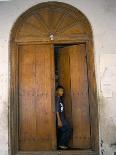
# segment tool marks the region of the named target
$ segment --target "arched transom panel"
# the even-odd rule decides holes
[[[70,40],[70,38],[83,37],[84,35],[87,39],[87,37],[91,37],[91,30],[90,25],[87,19],[80,11],[73,7],[69,5],[63,3],[55,2],[50,2],[48,3],[44,3],[37,5],[37,6],[30,9],[21,16],[16,23],[15,27],[17,30],[15,33],[15,40],[18,41],[44,41],[57,40],[55,41],[64,40]]]

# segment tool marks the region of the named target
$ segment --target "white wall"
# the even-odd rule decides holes
[[[115,84],[116,78],[116,38],[115,40],[116,32],[116,21],[115,17],[116,13],[116,0],[61,0],[61,2],[68,3],[76,7],[84,13],[87,17],[92,25],[94,37],[94,49],[95,55],[96,75],[97,79],[98,99],[99,108],[100,134],[100,140],[103,139],[103,145],[102,149],[104,150],[104,155],[114,155],[113,151],[116,151],[116,146],[110,147],[110,143],[116,142],[116,82]],[[40,0],[11,0],[2,2],[0,0],[0,155],[8,155],[8,105],[9,107],[8,98],[8,93],[9,75],[10,75],[8,67],[8,55],[9,49],[8,51],[10,32],[12,27],[18,16],[32,6],[44,1]]]

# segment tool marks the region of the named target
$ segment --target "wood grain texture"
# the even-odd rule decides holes
[[[72,8],[68,5],[61,3],[52,2],[50,3],[44,3],[37,6],[36,9],[32,9],[26,12],[25,13],[23,17],[24,18],[19,19],[21,24],[18,25],[18,32],[17,30],[15,41],[19,42],[38,41],[51,41],[50,38],[50,34],[54,35],[54,40],[57,41],[62,40],[66,40],[70,38],[77,38],[77,35],[81,37],[82,36],[86,34],[87,36],[91,36],[91,29],[87,20],[79,11],[74,8]],[[31,14],[30,12],[31,10]]]
[[[89,95],[90,109],[91,125],[91,139],[92,149],[95,150],[93,149],[99,150],[99,146],[97,145],[99,142],[98,135],[99,137],[98,132],[99,134],[98,121],[98,111],[97,96],[97,91],[96,93],[97,88],[96,83],[95,66],[94,62],[93,47],[91,40],[87,45],[86,47],[87,49],[87,56],[88,72],[88,77],[89,91]]]
[[[79,44],[81,45],[76,45],[70,48],[70,57],[71,83],[72,104],[72,108],[73,126],[74,127],[73,134],[73,147],[84,148],[89,148],[91,147],[90,142],[90,115],[89,110],[88,91],[88,86],[87,71],[86,54],[85,49],[85,45],[83,44]]]
[[[54,134],[54,127],[53,123],[54,121],[52,109],[52,97],[51,86],[52,84],[51,69],[53,66],[50,61],[53,54],[53,49],[51,46],[45,45],[37,46],[39,45],[24,45],[19,47],[19,145],[20,150],[46,150],[53,149],[52,142],[55,139]]]
[[[62,85],[65,89],[64,94],[64,98],[65,114],[67,119],[70,123],[71,125],[72,123],[72,108],[71,101],[70,82],[70,58],[67,52],[66,48],[62,48],[59,50],[58,59],[58,67],[59,81],[60,85]]]
[[[66,117],[69,121],[71,124],[73,128],[73,133],[71,147],[78,148],[89,148],[91,147],[90,140],[91,142],[90,128],[90,116],[89,109],[90,107],[88,99],[88,85],[87,70],[86,53],[85,44],[80,44],[78,45],[74,45],[62,48],[59,51],[59,74],[60,84],[64,86],[65,90],[64,101],[65,105],[65,109]]]

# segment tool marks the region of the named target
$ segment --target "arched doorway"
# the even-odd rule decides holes
[[[19,17],[12,30],[10,46],[11,82],[11,94],[10,117],[11,121],[10,125],[11,133],[10,132],[11,137],[12,155],[19,154],[25,154],[25,152],[29,152],[33,154],[36,151],[41,154],[41,151],[46,151],[43,153],[51,153],[51,151],[57,152],[56,144],[55,111],[54,103],[55,89],[57,82],[63,85],[66,90],[65,98],[66,106],[66,116],[72,125],[74,130],[70,144],[72,148],[78,151],[78,149],[83,150],[90,150],[84,153],[87,154],[95,154],[98,150],[98,122],[97,107],[96,86],[94,62],[92,35],[91,27],[86,17],[78,10],[70,5],[58,2],[45,2],[47,3],[42,3],[35,6],[24,13]]]

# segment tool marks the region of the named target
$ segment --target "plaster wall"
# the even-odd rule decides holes
[[[112,143],[116,142],[116,41],[115,43],[116,37],[116,21],[115,17],[116,13],[116,0],[99,0],[95,1],[91,0],[60,0],[60,2],[71,4],[84,13],[89,20],[91,24],[93,32],[94,46],[95,64],[97,84],[98,101],[99,119],[99,132],[100,130],[99,143],[100,145],[102,139],[103,143],[102,147],[100,146],[100,155],[107,155],[114,155],[114,152],[116,152],[116,146],[111,146]],[[46,2],[41,0],[4,0],[0,1],[0,155],[8,155],[8,114],[9,104],[8,100],[9,96],[8,89],[9,91],[9,79],[10,75],[9,68],[9,61],[8,57],[9,53],[9,45],[10,33],[13,25],[17,18],[25,11],[31,7],[41,2]]]

